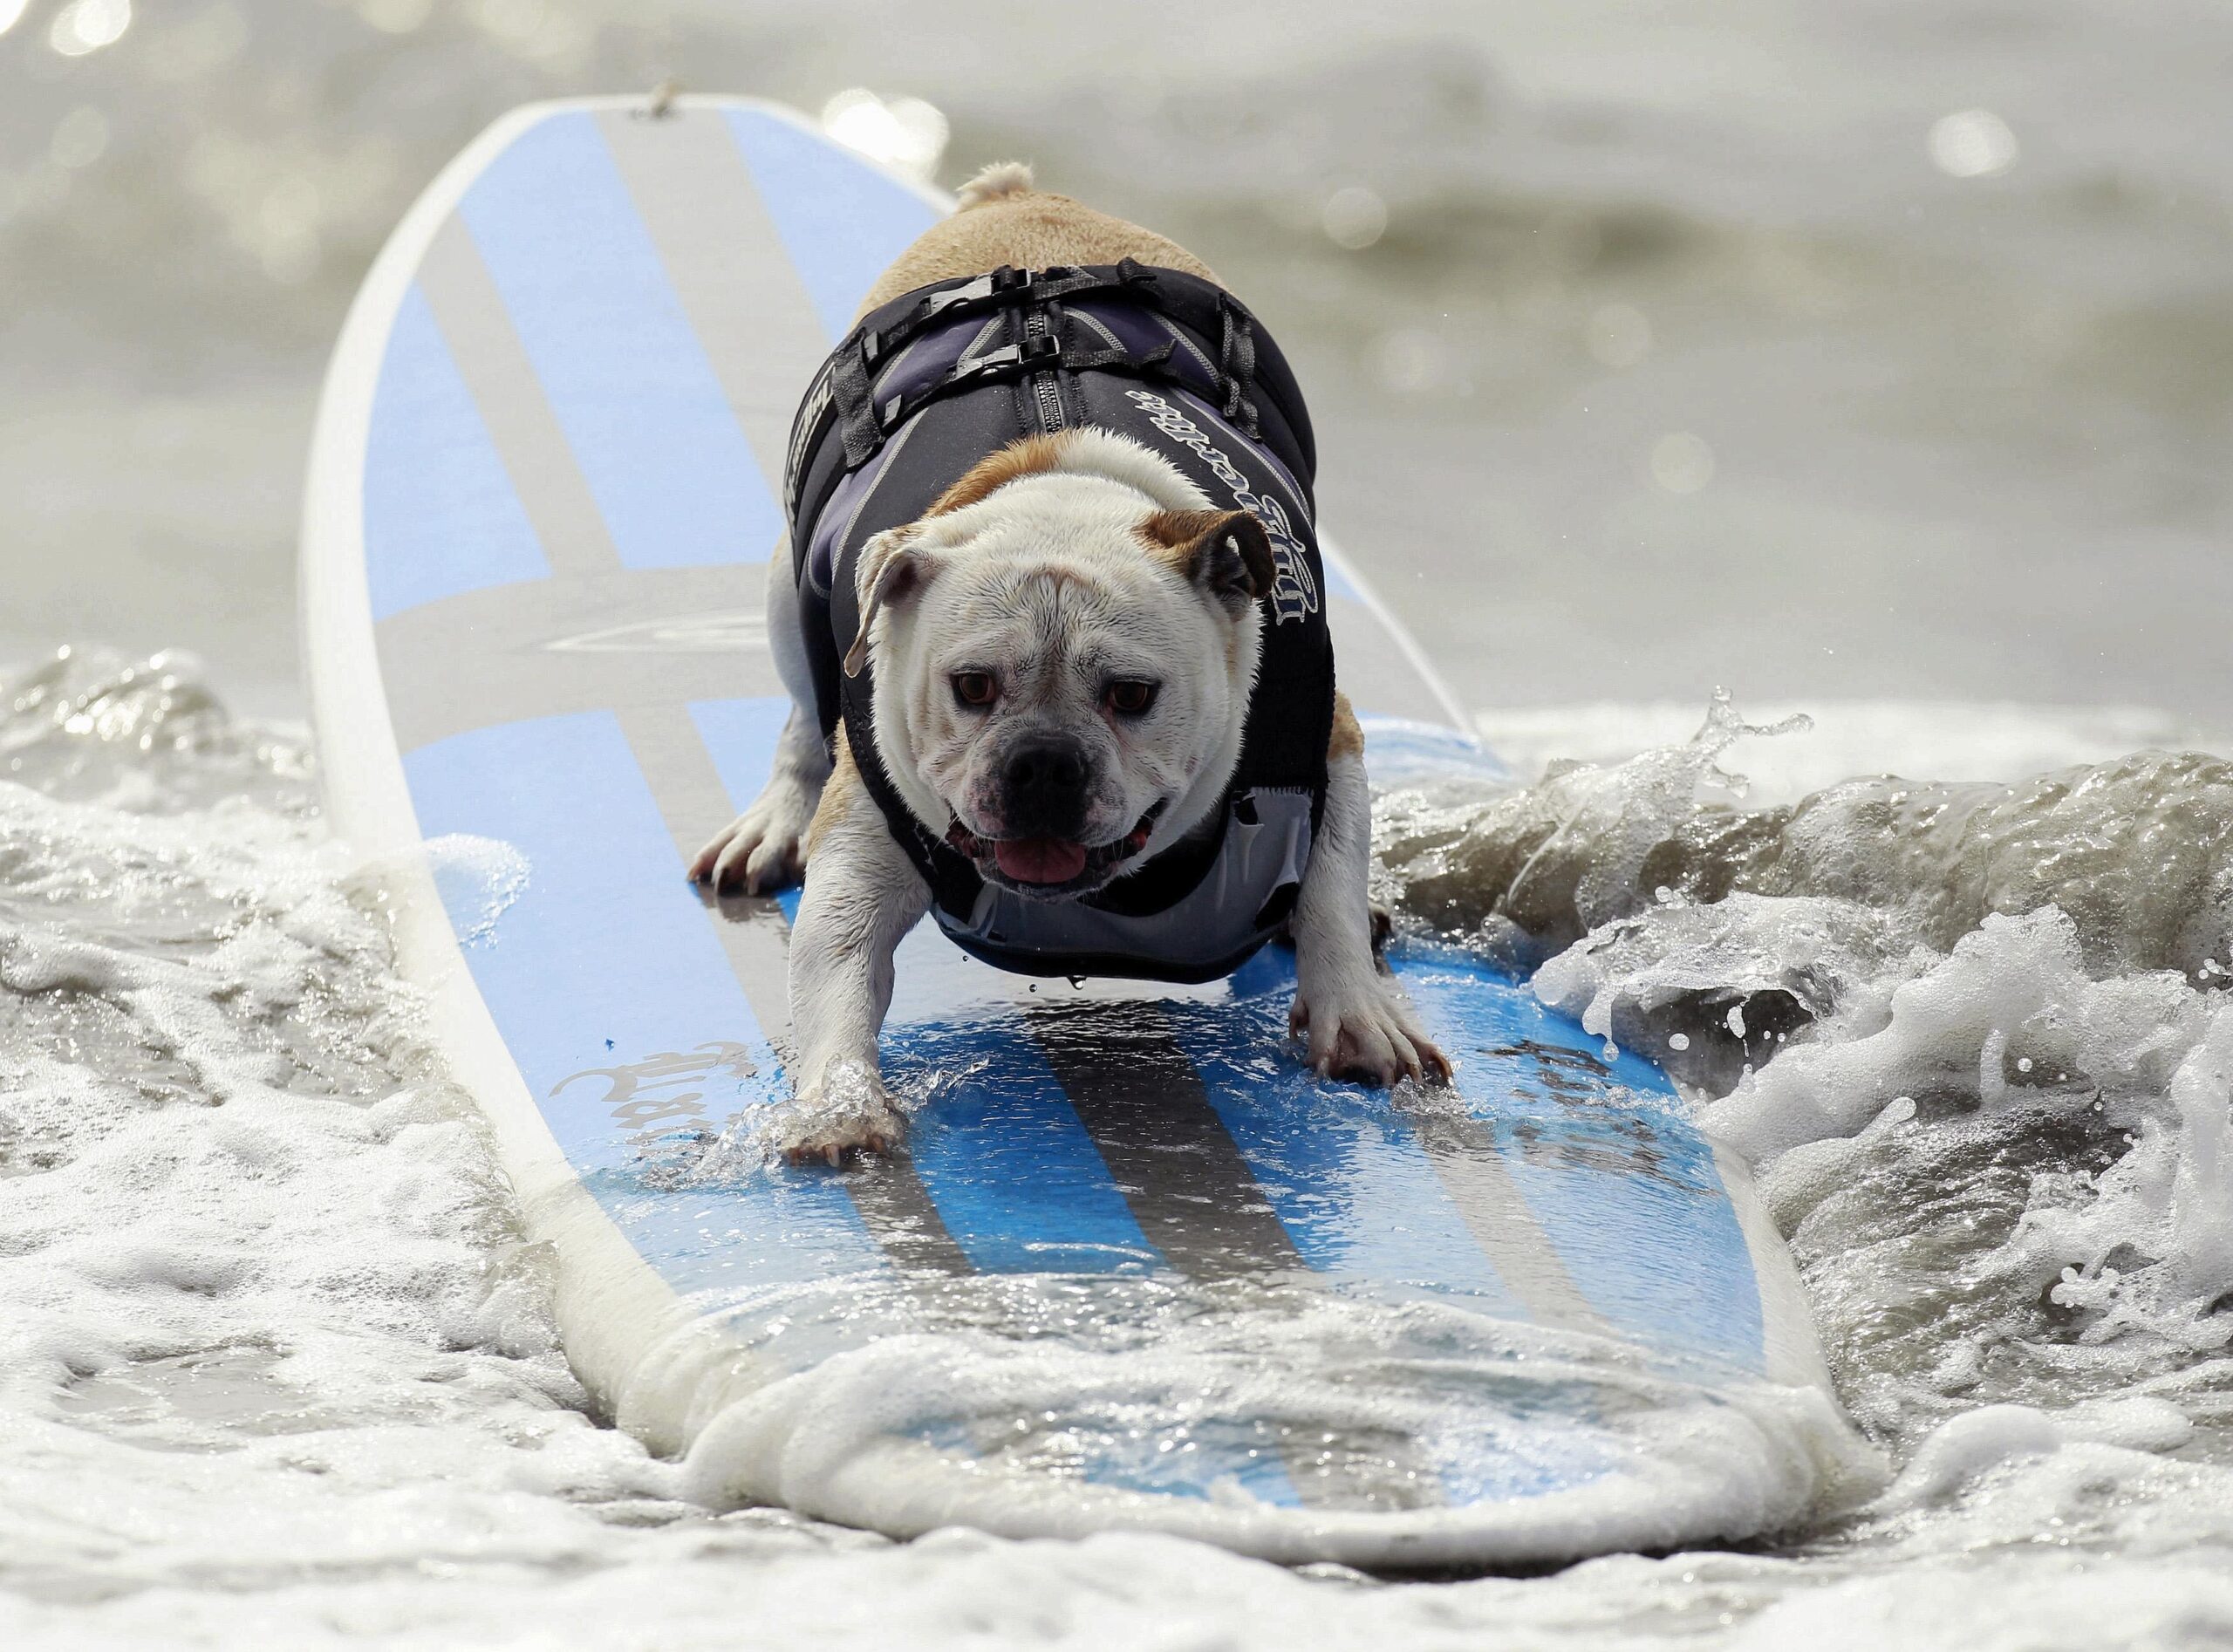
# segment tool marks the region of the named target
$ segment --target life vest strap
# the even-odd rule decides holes
[[[827,420],[834,420],[843,444],[846,470],[857,469],[875,457],[891,433],[932,401],[985,381],[1051,371],[1115,371],[1150,378],[1170,378],[1175,339],[1152,350],[1115,345],[1097,350],[1061,341],[1055,325],[1059,302],[1087,294],[1135,295],[1131,302],[1196,327],[1205,341],[1217,339],[1215,406],[1252,440],[1261,436],[1259,412],[1251,394],[1259,362],[1253,319],[1235,298],[1205,282],[1171,283],[1159,272],[1128,258],[1111,267],[1055,266],[1038,272],[1006,266],[973,279],[928,290],[897,315],[888,315],[899,300],[867,317],[833,350],[802,402],[791,440],[786,500],[794,521],[803,514],[804,464]],[[876,399],[877,379],[895,357],[927,331],[996,311],[1037,312],[1049,317],[1049,331],[1026,337],[957,365],[948,374],[904,396]]]
[[[1055,266],[1036,271],[1006,266],[959,284],[929,291],[905,313],[880,328],[863,324],[859,335],[864,364],[871,367],[908,343],[931,324],[991,310],[1038,305],[1081,292],[1124,288],[1155,283],[1156,272],[1128,258],[1103,271],[1076,266]]]

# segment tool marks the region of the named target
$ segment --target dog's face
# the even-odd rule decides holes
[[[1259,598],[1273,577],[1269,543],[1247,512],[1158,509],[1135,488],[1089,474],[1026,474],[984,496],[871,539],[857,568],[862,631],[845,662],[850,673],[873,660],[877,749],[907,805],[993,881],[1036,898],[1072,898],[1122,875],[1184,835],[1221,795],[1237,756],[1260,647]]]

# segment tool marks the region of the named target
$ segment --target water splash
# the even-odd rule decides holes
[[[510,843],[471,834],[449,833],[425,841],[421,851],[463,945],[474,948],[489,944],[504,913],[526,892],[531,879],[532,866],[524,853]]]
[[[1799,733],[1812,725],[1802,713],[1759,727],[1744,722],[1725,691],[1716,691],[1699,731],[1683,744],[1649,749],[1615,767],[1554,762],[1537,785],[1482,795],[1448,788],[1383,797],[1376,810],[1376,847],[1405,905],[1435,926],[1518,963],[1534,963],[1595,927],[1640,910],[1670,880],[1659,875],[1668,843],[1680,840],[1699,813],[1696,795],[1704,784],[1740,797],[1748,785],[1742,775],[1722,769],[1717,761],[1742,738]]]

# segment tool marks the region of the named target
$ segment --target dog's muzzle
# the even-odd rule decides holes
[[[1027,897],[1041,899],[1061,898],[1085,893],[1110,880],[1117,869],[1143,850],[1167,803],[1159,802],[1142,815],[1130,832],[1110,843],[1088,847],[1069,840],[1020,836],[987,839],[970,831],[957,816],[944,839],[947,845],[970,858],[985,878]]]

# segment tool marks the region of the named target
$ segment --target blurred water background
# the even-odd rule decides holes
[[[1297,359],[1323,431],[1325,512],[1474,705],[1506,707],[1672,700],[1689,712],[1717,681],[1746,703],[1900,700],[2140,708],[2207,724],[2221,716],[2233,438],[2233,16],[2210,0],[2025,0],[1487,3],[1045,6],[499,0],[0,0],[0,653],[17,658],[69,638],[196,650],[242,705],[296,705],[290,565],[308,420],[323,359],[364,266],[402,209],[449,154],[509,105],[543,95],[683,83],[823,108],[851,86],[888,100],[853,116],[855,135],[952,183],[989,159],[1028,157],[1048,184],[1161,228],[1198,249],[1265,315]]]
[[[2199,0],[1898,0],[1048,6],[519,0],[0,0],[0,1640],[15,1645],[279,1644],[831,1645],[2067,1647],[2233,1645],[2233,790],[2224,636],[2233,612],[2233,10]],[[487,1143],[424,1048],[358,866],[321,827],[296,676],[292,570],[298,486],[323,359],[362,270],[406,204],[474,133],[522,99],[654,84],[789,100],[857,144],[950,185],[994,158],[1190,243],[1260,311],[1298,364],[1320,426],[1324,514],[1532,784],[1494,795],[1383,798],[1383,876],[1409,917],[1536,970],[1538,991],[1671,1066],[1712,1123],[1752,1157],[1806,1276],[1843,1398],[1900,1471],[1876,1503],[1745,1551],[1602,1560],[1547,1579],[1407,1586],[1283,1573],[1163,1539],[1014,1546],[956,1533],[911,1546],[688,1501],[673,1470],[585,1416]],[[1813,734],[1742,741],[1729,711],[1686,746],[1717,684],[1750,716],[1812,711]],[[1739,807],[1712,765],[1760,782]]]

